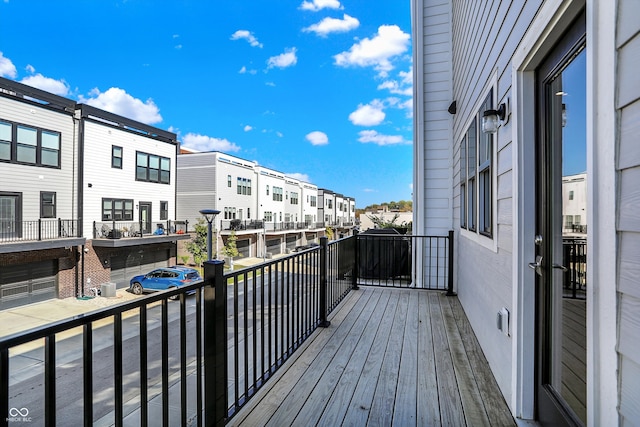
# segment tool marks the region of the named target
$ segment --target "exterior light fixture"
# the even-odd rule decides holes
[[[562,112],[561,117],[562,127],[565,127],[567,123],[567,116],[566,105],[564,102],[562,105]]]
[[[208,260],[212,260],[212,223],[216,217],[220,212],[219,210],[209,209],[203,209],[199,211],[205,218],[208,224],[207,245],[207,250]]]
[[[482,129],[484,133],[496,133],[499,126],[499,120],[500,122],[504,121],[506,114],[506,104],[502,103],[496,111],[492,109],[484,111],[482,121]]]

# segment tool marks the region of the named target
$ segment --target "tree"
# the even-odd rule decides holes
[[[197,266],[201,266],[203,262],[207,259],[207,241],[208,227],[202,218],[200,218],[197,223],[194,227],[195,231],[195,235],[185,246],[187,251],[192,254],[194,261]]]
[[[326,236],[330,242],[334,237],[334,233],[331,227],[326,227],[326,231],[325,232]]]
[[[225,256],[229,257],[230,261],[230,267],[233,271],[233,264],[234,258],[239,256],[240,254],[237,248],[236,244],[237,238],[234,230],[232,230],[222,251]]]

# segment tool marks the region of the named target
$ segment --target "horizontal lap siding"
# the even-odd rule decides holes
[[[457,284],[461,301],[507,402],[511,402],[512,368],[512,339],[504,335],[494,327],[496,314],[502,307],[507,307],[512,313],[513,275],[512,257],[513,247],[513,200],[515,196],[513,185],[513,167],[512,128],[509,120],[499,130],[494,138],[493,189],[495,202],[493,235],[491,239],[471,233],[461,232],[456,254]],[[453,191],[454,227],[459,230],[460,214],[460,143],[473,116],[478,113],[478,107],[487,95],[489,89],[493,89],[497,104],[505,102],[511,97],[511,60],[516,49],[541,5],[542,1],[516,2],[490,1],[475,2],[454,0],[453,5],[453,97],[457,102],[457,111],[453,123]]]
[[[451,227],[452,210],[451,205],[451,128],[452,120],[447,109],[452,100],[451,77],[451,7],[448,1],[429,1],[423,10],[424,44],[423,71],[424,90],[424,142],[423,146],[424,172],[421,176],[422,180],[420,184],[424,190],[424,207],[423,211],[425,228],[422,232],[427,234],[444,235]]]
[[[76,180],[76,158],[73,117],[69,114],[54,111],[23,102],[0,97],[0,120],[7,120],[11,122],[53,131],[60,132],[61,136],[60,158],[61,168],[51,168],[0,162],[0,191],[22,193],[22,221],[28,221],[37,220],[40,216],[40,191],[47,191],[56,192],[56,217],[64,219],[75,219],[77,203]]]
[[[620,357],[619,389],[621,424],[634,424],[640,417],[640,309],[640,283],[637,278],[640,271],[640,214],[640,147],[637,136],[640,131],[640,89],[637,72],[640,65],[640,22],[637,18],[640,13],[640,3],[635,0],[619,0],[618,7],[617,45],[618,49],[617,84],[618,90],[616,103],[619,113],[620,136],[618,140],[618,161],[617,159],[619,204],[618,215],[618,254],[619,262],[618,271],[619,313],[618,350]]]
[[[217,161],[215,156],[211,154],[187,154],[185,155],[179,155],[177,161],[177,172],[179,176],[177,191],[177,216],[182,220],[186,219],[191,224],[196,224],[201,217],[199,210],[207,208],[212,209],[220,209],[217,203],[218,198],[216,195],[216,173]],[[190,225],[189,229],[193,230],[193,225]],[[224,182],[226,186],[226,176]]]

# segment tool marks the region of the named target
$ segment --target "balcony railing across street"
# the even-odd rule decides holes
[[[125,417],[140,417],[131,421],[135,424],[149,425],[150,399],[160,395],[163,424],[170,425],[169,387],[179,387],[179,402],[171,401],[171,407],[179,406],[181,426],[194,418],[199,425],[221,425],[234,416],[318,327],[329,326],[327,316],[348,293],[362,284],[388,286],[418,286],[418,282],[377,280],[371,277],[361,280],[358,274],[373,261],[362,258],[376,257],[395,272],[394,261],[414,258],[409,254],[388,257],[393,251],[422,248],[424,258],[444,250],[446,255],[436,261],[420,262],[421,269],[428,265],[431,276],[438,269],[443,276],[430,284],[451,284],[451,235],[441,238],[411,236],[390,244],[381,240],[377,245],[368,237],[356,235],[328,243],[323,237],[319,246],[248,268],[225,274],[223,261],[206,261],[202,282],[140,298],[130,302],[0,339],[0,425],[8,425],[10,408],[21,407],[20,394],[11,390],[13,355],[23,345],[43,342],[44,370],[41,383],[44,406],[41,412],[30,410],[31,422],[54,426],[58,418],[89,426],[99,419],[121,426]],[[81,344],[73,357],[65,354],[63,363],[56,356],[60,342],[74,332],[73,328],[81,328]],[[109,357],[97,357],[95,336],[107,333],[110,337]],[[94,369],[105,362],[113,375],[107,381]],[[133,412],[125,397],[134,393],[137,412]],[[67,370],[71,360],[82,369]],[[169,299],[178,296],[177,304],[170,303]],[[430,247],[439,248],[431,253],[424,249]],[[398,273],[404,275],[404,263]],[[30,395],[41,392],[31,389]],[[373,244],[378,251],[370,251]]]
[[[0,242],[35,241],[50,240],[69,237],[78,237],[78,225],[77,220],[57,219],[42,219],[27,221],[15,221],[2,219],[0,222]]]

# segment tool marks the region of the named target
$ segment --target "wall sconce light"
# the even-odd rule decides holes
[[[502,103],[496,111],[492,109],[484,111],[482,121],[482,129],[484,133],[496,133],[499,126],[499,122],[503,122],[506,116],[506,104]]]

